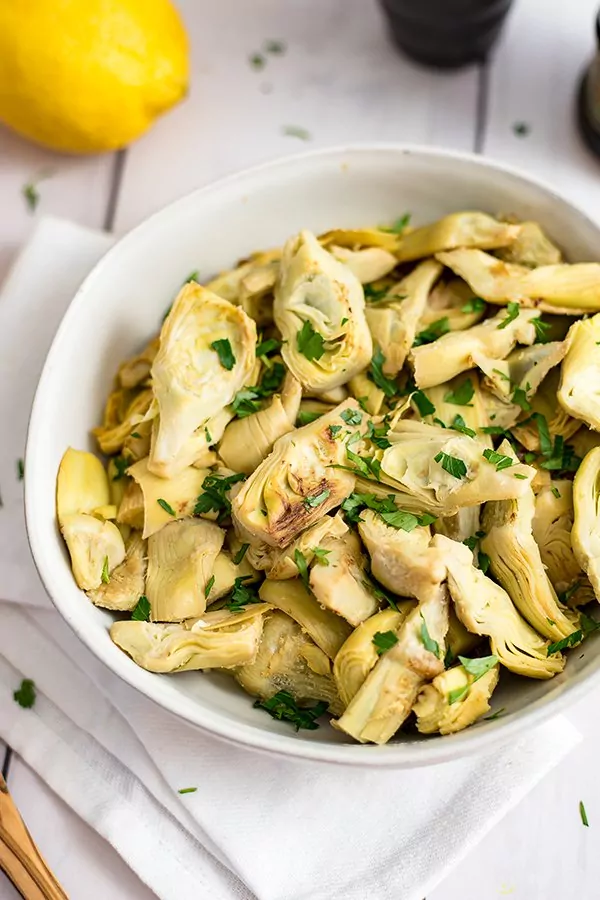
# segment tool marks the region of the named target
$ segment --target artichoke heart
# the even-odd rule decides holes
[[[355,250],[363,248],[376,247],[382,248],[393,254],[397,251],[400,241],[399,236],[394,232],[378,228],[363,228],[359,229],[335,229],[319,235],[319,241],[325,247],[332,245],[339,247],[345,247]]]
[[[92,429],[92,434],[96,437],[100,450],[106,454],[114,454],[120,452],[128,438],[145,419],[151,415],[151,408],[153,393],[151,389],[145,389],[135,395],[117,424],[109,426],[105,425]]]
[[[569,415],[588,424],[591,428],[600,431],[600,313],[588,319],[575,322],[571,327],[567,336],[567,352],[562,365],[561,381],[557,396],[560,404]]]
[[[352,396],[360,402],[362,408],[372,415],[379,415],[382,411],[386,397],[384,391],[376,386],[372,380],[364,373],[360,373],[351,379],[348,385]]]
[[[511,431],[528,451],[540,452],[540,441],[538,423],[538,416],[542,416],[547,423],[550,436],[554,439],[559,436],[566,441],[580,429],[581,424],[577,419],[570,417],[557,400],[557,396],[560,374],[559,368],[553,368],[545,378],[535,393],[530,399],[530,407],[523,422],[516,425]],[[498,420],[498,424],[508,427],[505,422]]]
[[[434,255],[443,251],[467,247],[483,249],[493,249],[509,245],[516,240],[520,232],[520,226],[498,221],[485,213],[476,211],[465,211],[451,214],[429,225],[418,228],[403,236],[397,256],[400,261],[404,262]]]
[[[389,608],[376,613],[361,623],[349,636],[336,655],[333,668],[333,673],[342,702],[345,708],[356,694],[379,659],[373,640],[376,633],[397,632],[409,613],[415,606],[414,601],[399,601],[397,610]]]
[[[144,496],[141,488],[135,481],[128,479],[117,513],[117,522],[122,525],[130,527],[140,531],[144,529],[145,515],[145,511]]]
[[[256,610],[253,616],[240,621],[233,615],[230,627],[211,628],[204,625],[203,620],[189,622],[185,624],[167,624],[132,620],[114,622],[109,630],[112,641],[128,654],[136,664],[151,672],[164,673],[214,668],[230,669],[253,662],[257,654],[263,626],[262,610]]]
[[[448,626],[449,599],[446,585],[436,585],[416,608],[409,613],[396,635],[397,642],[382,655],[350,702],[342,717],[332,724],[362,743],[369,742],[384,744],[391,738],[409,715],[423,684],[444,670],[445,637]]]
[[[65,452],[60,462],[57,479],[56,503],[59,525],[68,516],[78,513],[91,513],[97,508],[110,505],[111,500],[108,477],[101,461],[90,452],[76,450],[70,447]]]
[[[111,571],[107,582],[102,582],[96,589],[88,591],[88,596],[94,605],[109,609],[121,611],[132,610],[145,590],[145,580],[147,563],[146,558],[147,549],[145,541],[138,534],[134,534],[127,545],[125,559]]]
[[[211,578],[206,587],[208,591],[207,603],[211,604],[228,594],[233,588],[237,579],[242,578],[245,584],[258,580],[258,574],[251,565],[246,556],[238,563],[234,562],[231,554],[226,551],[220,551],[214,562]]]
[[[282,580],[298,577],[299,573],[296,561],[297,553],[301,553],[308,567],[312,563],[317,549],[325,546],[324,539],[331,538],[335,539],[347,534],[348,528],[339,512],[334,516],[325,516],[318,522],[301,533],[292,544],[282,550],[272,550],[266,565],[267,577],[274,580]]]
[[[284,339],[282,354],[285,364],[304,387],[310,390],[324,391],[342,385],[368,365],[372,354],[372,342],[364,311],[365,303],[361,284],[353,273],[324,249],[310,232],[302,231],[298,236],[289,240],[284,248],[279,280],[275,290],[274,319]]]
[[[158,531],[175,518],[184,518],[192,515],[197,498],[201,492],[204,479],[209,473],[207,469],[198,469],[190,466],[184,469],[171,479],[164,479],[152,473],[149,469],[149,459],[143,459],[128,468],[128,472],[142,491],[143,496],[144,518],[143,537],[146,538]],[[165,509],[165,504],[174,512]],[[121,509],[119,515],[122,521]]]
[[[426,260],[418,265],[411,273],[404,278],[380,301],[367,307],[365,314],[374,343],[380,347],[385,357],[383,368],[384,373],[395,376],[402,368],[415,339],[418,324],[424,312],[431,289],[442,270],[442,266],[434,260]]]
[[[473,554],[465,545],[451,540],[441,535],[436,535],[433,542],[435,546],[445,553],[448,576],[448,585],[457,615],[466,628],[475,634],[489,637],[492,652],[503,666],[516,674],[537,679],[547,679],[562,671],[565,664],[565,658],[559,653],[547,654],[550,643],[542,638],[520,615],[507,592],[473,565]]]
[[[495,250],[495,255],[508,262],[514,263],[531,268],[557,264],[562,262],[562,256],[560,251],[550,240],[543,231],[540,225],[534,221],[519,222],[520,230],[515,240],[510,245]]]
[[[336,613],[355,627],[378,611],[379,602],[367,579],[366,572],[366,557],[362,551],[359,537],[351,531],[340,537],[326,537],[321,543],[321,548],[325,553],[324,564],[318,563],[311,567],[309,579],[310,587],[321,606]]]
[[[460,665],[449,669],[434,678],[431,684],[426,684],[422,689],[413,708],[417,718],[417,727],[420,732],[426,734],[438,733],[444,735],[458,732],[469,726],[490,710],[489,700],[499,680],[499,665],[497,664],[477,680],[465,670],[464,666]]]
[[[370,555],[372,575],[382,584],[391,591],[402,596],[420,599],[429,595],[433,587],[445,579],[445,566],[441,555],[430,547],[431,535],[429,526],[418,526],[409,532],[402,531],[387,525],[379,515],[371,510],[366,510],[361,516],[358,526],[361,537]]]
[[[149,470],[162,477],[172,477],[189,462],[182,456],[187,441],[217,413],[230,403],[239,389],[246,383],[255,364],[256,324],[243,311],[194,282],[188,282],[179,293],[161,329],[159,351],[152,365],[152,382],[159,418],[156,435],[152,443]]]
[[[481,542],[481,549],[488,555],[492,573],[509,595],[524,618],[542,635],[552,640],[557,641],[570,635],[578,628],[579,620],[577,613],[560,604],[542,561],[539,548],[533,536],[532,527],[535,509],[534,491],[529,487],[520,498],[486,502],[481,528],[487,533]]]
[[[571,537],[573,549],[577,560],[591,582],[596,598],[600,601],[600,446],[589,451],[576,473],[573,486],[574,521]]]
[[[150,375],[151,367],[159,348],[159,339],[156,337],[151,339],[144,349],[137,355],[123,363],[118,369],[117,378],[119,383],[122,388],[134,388],[147,381]]]
[[[335,684],[331,676],[331,664],[329,659],[290,617],[277,610],[265,616],[263,631],[255,660],[237,669],[233,675],[240,685],[251,695],[267,700],[280,690],[288,691],[299,703],[322,700],[328,703],[330,712],[335,715],[340,715],[344,709]]]
[[[542,562],[557,595],[565,594],[569,596],[568,606],[581,606],[593,600],[594,594],[582,571],[573,550],[571,535],[574,519],[573,496],[573,483],[565,479],[559,479],[541,488],[535,499],[535,512],[532,525],[533,536],[539,548]]]
[[[328,414],[301,428],[277,440],[271,453],[246,481],[232,503],[232,518],[237,531],[272,546],[282,548],[293,541],[297,535],[343,501],[354,490],[354,475],[337,467],[346,463],[346,448],[344,442],[336,439],[337,432],[346,425],[343,414],[349,415],[358,409],[358,403],[349,399]]]
[[[125,556],[125,547],[120,531],[113,522],[105,521],[84,513],[72,513],[63,516],[60,527],[70,553],[73,572],[77,585],[82,589],[88,591],[98,588],[102,582],[115,568],[121,564]]]
[[[332,612],[321,607],[316,599],[309,593],[300,580],[273,581],[265,580],[258,591],[262,601],[284,612],[298,623],[320,649],[332,660],[352,630],[346,621]]]
[[[397,423],[394,431],[387,434],[392,446],[384,451],[381,462],[382,480],[399,492],[398,504],[416,512],[425,510],[445,516],[452,515],[462,507],[476,505],[489,500],[517,498],[527,491],[536,470],[519,462],[507,441],[503,442],[498,451],[502,456],[508,456],[513,462],[500,468],[483,455],[491,452],[486,442],[437,426],[406,420]]]
[[[517,343],[530,345],[534,343],[536,334],[532,320],[539,318],[539,311],[524,308],[510,321],[508,312],[503,311],[466,331],[455,331],[443,335],[433,342],[412,348],[409,358],[412,365],[417,386],[422,389],[441,384],[470,369],[479,364],[479,360],[502,360],[513,350]]]
[[[225,465],[235,471],[251,474],[270,453],[276,440],[294,429],[300,406],[302,391],[300,383],[288,371],[283,382],[281,395],[274,395],[268,407],[243,418],[238,418],[229,424],[219,444],[219,454]]]
[[[158,532],[151,535],[148,541],[148,564],[146,594],[151,606],[151,619],[156,622],[174,622],[202,615],[206,608],[207,600],[205,594],[207,584],[212,575],[215,562],[224,541],[224,531],[215,524],[199,519],[174,521],[166,525]]]
[[[463,279],[452,277],[438,280],[428,297],[426,306],[418,323],[417,334],[427,329],[435,323],[443,321],[448,331],[464,330],[477,324],[485,315],[487,307],[473,292]]]
[[[358,250],[353,250],[346,247],[331,244],[328,248],[329,252],[349,269],[363,285],[378,280],[389,274],[399,264],[396,256],[382,247],[368,247]]]
[[[479,249],[461,248],[437,254],[436,258],[467,282],[475,293],[488,302],[503,305],[511,301],[517,301],[523,306],[535,306],[539,311],[557,314],[581,315],[600,311],[600,263],[586,263],[543,265],[533,269],[501,260]]]

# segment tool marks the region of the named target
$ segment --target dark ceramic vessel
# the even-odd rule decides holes
[[[578,121],[581,133],[585,141],[593,152],[600,158],[600,13],[596,23],[596,33],[598,45],[596,56],[582,78],[579,89],[577,107]]]

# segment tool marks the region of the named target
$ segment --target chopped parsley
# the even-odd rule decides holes
[[[250,544],[248,543],[243,543],[238,551],[233,558],[234,565],[239,565],[242,561],[245,555],[249,548]]]
[[[204,430],[207,443],[209,446],[212,442],[212,437],[207,427],[205,427]]]
[[[493,721],[500,717],[506,712],[506,708],[500,708],[500,709],[496,711],[492,714],[491,715],[484,718],[484,721]]]
[[[281,348],[281,342],[273,338],[272,338],[259,342],[256,346],[256,356],[260,358],[267,356],[270,353],[277,351]]]
[[[203,492],[197,499],[193,514],[197,517],[212,511],[218,512],[217,521],[221,522],[231,514],[231,503],[227,495],[233,485],[241,481],[245,480],[246,476],[242,472],[229,476],[222,476],[215,474],[207,475],[203,482],[202,487]]]
[[[350,426],[355,425],[359,425],[362,421],[363,416],[359,410],[353,409],[345,409],[340,413],[340,417]]]
[[[378,427],[375,426],[372,420],[369,420],[367,424],[367,437],[374,445],[381,449],[386,449],[391,447],[391,443],[387,437],[388,427],[384,424]]]
[[[398,218],[389,226],[380,226],[379,230],[390,233],[401,234],[406,228],[410,224],[411,214],[407,212]]]
[[[422,624],[420,631],[421,639],[424,646],[427,651],[433,653],[439,660],[441,657],[441,651],[438,642],[436,641],[430,636],[425,619],[421,613]]]
[[[383,372],[383,366],[386,360],[381,348],[376,347],[371,362],[370,370],[368,376],[375,384],[379,388],[382,390],[386,397],[390,398],[395,396],[398,392],[398,386],[395,380],[388,378]]]
[[[178,789],[178,793],[182,795],[185,794],[193,793],[197,791],[197,787],[190,787],[186,788]]]
[[[579,808],[580,816],[582,823],[585,827],[589,827],[589,823],[585,807],[583,801],[579,801]]]
[[[577,470],[582,460],[575,454],[574,449],[571,445],[565,444],[564,439],[561,435],[556,435],[551,453],[540,463],[541,468],[551,471],[559,471],[572,472]]]
[[[109,559],[107,555],[104,558],[102,570],[101,575],[101,579],[102,583],[107,584],[110,582]]]
[[[205,598],[208,599],[215,582],[215,575],[213,574],[208,581],[205,586],[204,593]]]
[[[136,605],[131,613],[131,619],[137,621],[150,621],[150,616],[151,608],[149,600],[145,595],[141,595]]]
[[[481,531],[477,531],[474,535],[467,538],[461,542],[465,545],[472,551],[474,551],[476,547],[478,542],[481,538],[485,537],[485,532]]]
[[[547,421],[544,415],[536,412],[532,414],[531,418],[535,421],[537,427],[540,445],[540,451],[546,458],[552,455],[553,446]]]
[[[342,318],[341,323],[342,326],[346,324],[349,320],[347,317],[343,317],[345,318]]]
[[[302,582],[307,591],[312,593],[309,582],[309,574],[307,561],[302,551],[296,548],[294,551],[294,561],[297,567]]]
[[[166,500],[162,498],[158,498],[157,501],[158,505],[166,512],[170,515],[174,517],[176,516],[176,512],[172,507]]]
[[[434,415],[436,411],[436,407],[422,390],[416,390],[411,396],[411,400],[415,405],[420,415],[423,417],[430,415]]]
[[[353,493],[341,503],[341,508],[349,522],[356,523],[360,521],[360,513],[366,508],[375,511],[386,524],[396,529],[411,532],[419,525],[424,526],[428,525],[435,521],[435,517],[429,513],[425,513],[420,516],[401,509],[396,506],[394,495],[390,494],[387,498],[379,498],[372,494],[365,494]]]
[[[294,726],[298,732],[301,728],[313,731],[319,727],[316,720],[328,710],[328,703],[321,700],[311,707],[300,707],[294,697],[289,692],[281,690],[267,700],[257,700],[253,703],[254,708],[262,708],[275,719],[288,722]]]
[[[235,613],[244,611],[246,605],[262,602],[254,589],[244,584],[244,582],[252,578],[252,575],[235,577],[234,585],[225,605],[228,610]]]
[[[575,631],[560,641],[550,644],[547,649],[547,656],[551,655],[578,644],[586,637],[593,632],[600,629],[600,623],[583,613],[581,613],[580,620],[581,624],[581,628]]]
[[[487,554],[482,551],[478,551],[477,565],[481,572],[485,575],[488,571],[491,563],[490,558]]]
[[[513,465],[514,462],[512,458],[506,455],[502,454],[490,449],[483,450],[483,456],[488,462],[496,467],[496,471],[500,471]]]
[[[496,665],[499,658],[495,655],[489,655],[489,656],[470,659],[460,656],[458,658],[460,662],[468,673],[473,676],[473,680],[476,681],[482,677]]]
[[[383,632],[379,631],[373,635],[372,642],[378,655],[382,655],[385,652],[393,647],[398,641],[396,634],[392,631]]]
[[[557,486],[553,485],[551,488],[551,491],[553,495],[556,499],[561,499],[561,494]]]
[[[121,456],[117,456],[113,458],[113,462],[116,470],[116,474],[112,478],[113,481],[117,481],[124,477],[129,466],[129,461]]]
[[[34,706],[36,699],[36,689],[34,681],[30,679],[23,679],[19,688],[13,692],[13,699],[23,708],[29,709]]]
[[[506,431],[500,426],[485,426],[478,429],[483,433],[491,435],[503,435]]]
[[[446,393],[444,397],[444,402],[450,403],[454,405],[468,406],[474,395],[475,391],[473,384],[470,378],[467,378],[456,390]]]
[[[311,361],[320,359],[323,355],[325,351],[324,344],[324,338],[316,331],[308,320],[305,320],[301,328],[296,335],[298,351],[304,355],[307,360]]]
[[[303,503],[304,507],[309,510],[317,507],[321,505],[328,498],[331,493],[329,489],[325,489],[319,493],[320,494],[305,497]]]
[[[350,445],[360,439],[360,434],[357,432],[350,437],[346,443],[346,455],[349,461],[353,463],[355,468],[350,471],[358,471],[367,478],[373,478],[378,481],[381,470],[381,464],[377,458],[373,456],[369,457],[364,457],[357,454],[350,450]]]
[[[456,414],[452,422],[450,427],[454,430],[458,431],[470,437],[476,437],[476,431],[468,427],[464,419],[460,414]]]
[[[22,458],[17,459],[17,476],[19,481],[22,481],[24,477],[24,462]]]
[[[229,339],[225,338],[214,341],[209,346],[217,353],[221,366],[228,371],[232,370],[236,362],[236,359],[233,353]]]
[[[467,313],[478,313],[484,311],[486,307],[486,302],[480,297],[473,297],[466,303],[461,307],[461,311]]]
[[[318,563],[324,566],[328,566],[329,564],[327,557],[331,552],[331,551],[320,547],[316,547],[311,549],[317,562]]]
[[[311,140],[311,135],[309,131],[303,127],[291,125],[283,126],[282,131],[283,135],[288,136],[295,137],[301,140],[306,141]]]
[[[342,426],[332,424],[328,428],[330,435],[333,439],[335,439],[337,435],[341,430]]]
[[[511,399],[514,404],[519,406],[522,410],[527,411],[531,410],[531,405],[528,399],[527,395],[526,390],[520,387],[516,387],[512,395]]]
[[[535,343],[546,343],[549,339],[548,333],[551,327],[550,323],[545,322],[539,317],[532,320],[536,335]]]
[[[131,432],[130,436],[136,439],[141,439],[142,437],[142,436],[139,432],[135,431],[133,432]]]
[[[460,700],[468,694],[470,686],[469,684],[460,687],[453,690],[448,693],[448,700],[449,706]]]
[[[449,317],[444,317],[431,323],[428,327],[417,334],[413,343],[413,347],[418,347],[435,341],[450,331]]]
[[[507,305],[507,313],[505,317],[502,322],[498,324],[497,329],[500,330],[505,328],[520,315],[520,306],[518,303],[510,301]]]
[[[279,362],[273,362],[264,373],[259,384],[245,387],[239,390],[232,401],[231,408],[240,419],[259,411],[262,407],[261,400],[269,397],[279,389],[285,375],[285,366]]]
[[[317,419],[321,417],[322,413],[313,411],[300,410],[297,417],[297,421],[300,426],[303,426],[309,424]]]
[[[367,302],[375,303],[384,299],[387,295],[389,291],[389,287],[385,287],[380,289],[375,288],[372,284],[366,284],[364,287],[364,295]]]
[[[458,479],[465,477],[467,473],[467,468],[465,462],[461,459],[441,451],[434,457],[434,461],[440,463],[443,469],[451,475]]]
[[[558,593],[558,601],[566,606],[569,600],[576,592],[581,586],[581,583],[578,579],[571,587],[566,590],[562,592]]]

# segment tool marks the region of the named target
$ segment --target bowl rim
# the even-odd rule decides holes
[[[191,698],[175,695],[163,696],[160,679],[138,666],[124,654],[109,660],[103,646],[98,646],[77,617],[51,588],[55,551],[47,546],[36,520],[36,466],[30,463],[40,446],[45,395],[51,387],[57,349],[78,307],[85,302],[88,291],[103,279],[105,266],[115,257],[126,254],[142,233],[150,232],[158,220],[238,182],[244,182],[270,170],[274,173],[305,162],[328,160],[346,162],[349,157],[380,153],[422,156],[440,160],[453,159],[490,172],[502,172],[537,188],[553,200],[565,205],[600,237],[600,227],[570,199],[545,181],[518,168],[472,152],[408,143],[386,142],[353,142],[286,155],[236,171],[191,191],[148,216],[115,242],[95,265],[77,290],[61,320],[48,351],[39,379],[30,413],[25,452],[25,472],[34,472],[34,479],[25,477],[24,492],[26,529],[34,563],[45,589],[57,611],[78,637],[103,665],[158,706],[204,732],[235,745],[281,757],[365,768],[411,768],[437,764],[483,752],[532,728],[562,711],[592,689],[600,674],[600,656],[591,670],[578,672],[552,696],[542,697],[523,709],[490,722],[478,728],[416,742],[387,744],[383,746],[313,742],[295,739],[293,733],[263,731],[250,724],[235,722]]]

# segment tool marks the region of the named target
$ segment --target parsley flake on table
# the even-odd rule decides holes
[[[325,351],[324,345],[325,341],[321,334],[316,331],[308,320],[305,320],[301,328],[297,333],[296,338],[298,351],[304,355],[307,360],[311,361],[320,359],[323,355]]]
[[[36,699],[36,689],[34,681],[30,679],[23,679],[19,688],[13,692],[13,699],[22,707],[28,709],[32,708],[34,706]]]
[[[507,312],[505,317],[499,325],[498,323],[497,329],[500,330],[505,328],[520,315],[520,306],[517,302],[509,301],[506,308]]]
[[[519,137],[526,137],[530,132],[530,128],[529,124],[523,121],[519,121],[514,123],[512,129],[514,134]]]
[[[231,346],[229,339],[224,338],[215,341],[210,344],[210,347],[217,353],[221,366],[228,371],[232,370],[236,362],[236,359]]]
[[[384,632],[378,631],[373,635],[372,642],[378,655],[381,655],[385,652],[390,649],[398,642],[398,638],[393,631],[388,631]]]
[[[282,55],[287,51],[287,46],[285,42],[281,40],[275,40],[271,39],[264,42],[264,52],[275,55]]]
[[[262,708],[277,720],[289,722],[298,731],[302,728],[313,731],[319,727],[317,719],[327,711],[329,705],[324,701],[319,701],[312,707],[300,707],[295,699],[289,692],[281,690],[266,700],[257,700],[253,703],[254,708]]]
[[[583,801],[579,801],[579,810],[580,816],[582,823],[585,827],[589,827],[589,823],[585,807]]]
[[[287,125],[282,127],[282,132],[284,136],[289,136],[297,138],[304,141],[311,141],[311,133],[306,129],[302,127],[298,126],[291,125]]]
[[[455,405],[468,406],[474,395],[475,391],[473,384],[470,378],[468,378],[460,384],[460,386],[453,391],[447,392],[444,397],[444,401]]]
[[[193,793],[197,791],[197,787],[190,787],[186,788],[178,789],[178,793],[182,795],[185,794]]]
[[[141,595],[136,605],[131,613],[131,619],[137,621],[150,621],[150,616],[151,608],[149,600],[145,595]]]
[[[194,516],[200,516],[206,513],[214,511],[218,513],[217,520],[219,524],[231,514],[231,503],[228,494],[232,486],[241,481],[245,480],[246,476],[242,473],[237,473],[229,476],[222,476],[215,474],[207,475],[202,484],[203,493],[197,498],[194,510]]]
[[[17,459],[17,476],[19,481],[22,481],[24,477],[24,462],[22,458]]]
[[[418,347],[435,341],[450,331],[450,323],[448,317],[444,317],[431,323],[428,327],[417,334],[413,343],[413,347]]]
[[[442,468],[455,478],[459,479],[465,477],[467,473],[467,468],[465,462],[461,459],[440,451],[434,458],[435,461],[441,464]]]
[[[484,450],[482,455],[488,462],[496,467],[496,471],[500,471],[513,465],[515,461],[510,457],[490,449]]]
[[[158,498],[157,501],[158,505],[166,512],[170,515],[174,517],[176,516],[176,512],[172,507],[166,500],[162,498]]]
[[[249,56],[248,61],[250,66],[256,71],[261,71],[265,68],[266,64],[266,60],[264,56],[260,53],[254,53]]]

